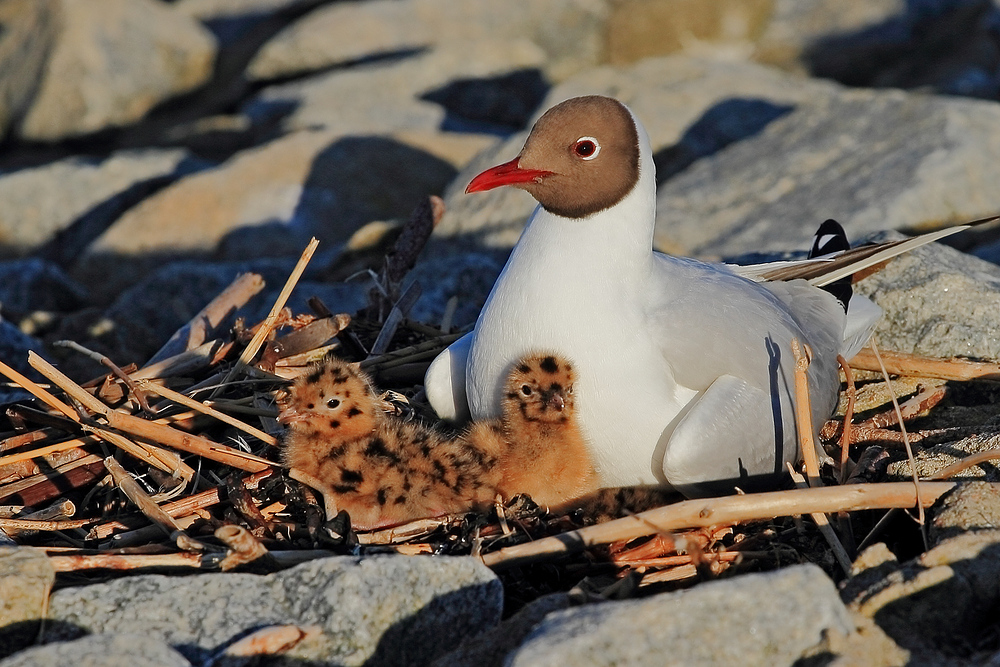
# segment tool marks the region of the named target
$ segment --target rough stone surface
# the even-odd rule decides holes
[[[986,359],[1000,359],[1000,267],[940,244],[931,244],[894,259],[881,271],[857,283],[858,292],[870,297],[884,309],[885,315],[875,332],[882,348],[937,357],[965,356]],[[884,234],[869,237],[874,241],[900,237]]]
[[[978,482],[970,482],[961,485],[938,502],[931,513],[930,529],[929,533],[933,543],[939,543],[948,538],[967,532],[988,530],[993,531],[1000,530],[1000,490],[997,485]],[[994,444],[1000,444],[1000,438],[994,438]]]
[[[72,641],[55,643],[26,649],[0,662],[0,667],[39,667],[43,665],[50,667],[190,667],[191,663],[182,655],[162,641],[138,634],[97,634]]]
[[[724,256],[761,248],[783,250],[806,247],[817,226],[828,217],[842,222],[851,238],[886,228],[917,228],[928,224],[976,219],[1000,209],[1000,192],[983,185],[1000,178],[1000,107],[986,102],[929,97],[893,91],[846,90],[797,107],[755,135],[702,160],[663,185],[657,196],[657,242],[703,256]]]
[[[533,601],[501,624],[466,642],[456,650],[439,658],[433,663],[431,667],[502,667],[505,663],[508,653],[519,647],[524,640],[545,617],[551,613],[569,608],[573,605],[568,594],[561,593],[548,595]]]
[[[305,131],[292,134],[258,148],[241,152],[219,167],[184,178],[132,208],[88,248],[71,273],[83,282],[95,286],[95,296],[104,300],[164,261],[185,256],[219,256],[223,258],[298,255],[312,235],[329,244],[344,240],[359,226],[371,220],[406,216],[424,196],[441,191],[455,171],[442,160],[389,139],[378,137],[340,137],[334,133]]]
[[[272,39],[257,55],[248,68],[249,77],[267,79],[359,60],[371,56],[439,45],[458,41],[471,45],[483,40],[510,41],[523,38],[532,41],[545,51],[546,70],[552,78],[561,78],[584,67],[596,65],[603,56],[603,20],[608,10],[605,0],[540,0],[529,3],[500,3],[489,0],[471,0],[457,4],[447,0],[374,0],[363,3],[339,3],[317,10]]]
[[[39,141],[51,141],[135,122],[156,104],[172,96],[192,89],[206,82],[211,73],[215,55],[215,41],[209,32],[194,20],[155,0],[62,0],[59,5],[61,12],[60,31],[49,54],[34,100],[17,129],[20,138]]]
[[[0,599],[0,659],[13,652],[13,648],[32,641],[38,632],[38,620],[44,616],[45,603],[55,579],[55,574],[44,551],[28,548],[0,548],[0,586],[4,592]]]
[[[319,626],[322,631],[304,640],[286,654],[288,660],[348,665],[374,664],[387,665],[423,664],[499,622],[503,590],[492,573],[472,558],[338,557],[313,561],[273,575],[209,574],[186,577],[137,576],[84,587],[59,590],[52,595],[45,641],[73,639],[84,633],[110,632],[139,635],[166,642],[196,664],[253,628],[279,623]]]
[[[545,61],[545,54],[534,44],[523,39],[506,41],[483,39],[460,44],[440,46],[343,69],[337,69],[289,83],[267,87],[241,110],[259,126],[273,126],[284,132],[319,127],[344,134],[392,134],[415,130],[424,132],[455,129],[472,134],[512,129],[496,121],[475,123],[475,116],[491,106],[496,116],[515,115],[522,124],[540,99],[531,100],[527,111],[511,107],[524,103],[519,90],[503,89],[504,77],[520,71],[526,79],[534,71],[536,85],[545,86],[538,78],[537,70]],[[477,83],[494,97],[475,96],[469,101],[451,92],[461,87],[465,81],[465,90]],[[338,4],[332,7],[352,7],[357,5]]]
[[[60,16],[58,0],[4,0],[0,5],[0,25],[4,25],[0,37],[0,119],[0,136],[4,136],[13,123],[18,121],[31,104],[50,49],[57,35]]]
[[[915,453],[914,461],[918,475],[922,478],[929,477],[968,456],[1000,448],[1000,429],[993,427],[984,433],[971,436],[958,441],[932,446]],[[990,482],[1000,482],[1000,472],[994,462],[986,462],[976,466],[969,467],[954,478],[959,479],[975,479]],[[889,464],[887,474],[895,481],[906,481],[912,479],[911,467],[907,459]]]
[[[110,215],[120,215],[121,207],[140,200],[150,186],[192,171],[201,165],[182,150],[142,150],[117,152],[104,159],[73,157],[39,166],[0,174],[0,200],[4,204],[0,212],[0,253],[7,256],[32,252],[53,241],[57,234],[68,231],[76,222],[82,227],[81,217],[123,199]],[[75,244],[78,252],[80,245],[78,237]]]
[[[973,647],[982,637],[996,629],[995,609],[1000,602],[1000,588],[996,584],[1000,570],[1000,531],[984,530],[947,539],[914,560],[899,565],[892,557],[870,558],[872,565],[859,570],[844,585],[841,594],[851,609],[873,619],[880,628],[903,648],[922,658],[921,664],[948,664],[947,660],[963,657],[969,660],[968,664],[982,664],[983,656],[976,657]]]
[[[620,0],[612,3],[607,23],[607,47],[606,60],[613,64],[630,63],[642,58],[683,51],[690,54],[707,53],[732,59],[745,59],[754,52],[754,45],[770,22],[774,0]]]
[[[832,583],[818,567],[805,564],[770,573],[747,575],[721,582],[706,583],[687,591],[657,595],[648,599],[590,605],[548,615],[509,660],[511,666],[567,664],[580,665],[680,665],[738,663],[745,664],[791,665],[829,633],[850,634],[854,626]]]
[[[51,311],[62,312],[74,310],[83,306],[87,298],[86,292],[82,286],[72,280],[57,265],[35,258],[0,262],[0,311],[9,317],[13,314],[19,316],[36,311]]]

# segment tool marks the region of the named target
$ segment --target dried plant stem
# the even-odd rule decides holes
[[[461,338],[464,334],[448,334],[419,344],[400,349],[363,360],[360,364],[360,369],[365,370],[375,366],[387,366],[389,362],[397,362],[404,363],[410,361],[414,358],[424,358],[425,354],[435,353]]]
[[[912,475],[918,513],[918,521],[924,541],[925,548],[929,548],[929,541],[926,530],[924,506],[921,500],[921,486],[916,468],[915,460],[905,426],[902,412],[890,380],[888,372],[883,362],[874,335],[869,342],[871,350],[877,360],[891,398],[905,446]]]
[[[187,323],[172,335],[170,339],[150,358],[145,367],[202,345],[210,336],[214,335],[216,328],[232,313],[244,305],[264,288],[265,282],[259,274],[247,273],[240,275]]]
[[[857,391],[850,365],[842,355],[838,355],[837,360],[845,376],[847,401],[840,440],[841,454],[839,480],[842,485],[848,477],[847,465],[850,448],[852,424]]]
[[[830,524],[828,517],[823,513],[811,513],[810,515],[816,524],[821,533],[831,547],[835,557],[842,569],[845,575],[850,575],[852,560]],[[802,489],[808,488],[806,481],[801,474],[797,473],[791,465],[787,464],[788,469],[797,488]]]
[[[179,567],[200,569],[211,565],[216,555],[207,556],[190,551],[170,554],[136,555],[118,555],[108,554],[86,555],[62,555],[50,556],[49,560],[56,572],[66,572],[95,569],[133,570],[151,568],[170,568]],[[333,556],[334,552],[326,550],[298,550],[296,551],[272,551],[268,553],[277,567],[288,567],[315,559]]]
[[[140,510],[146,517],[161,527],[168,536],[181,529],[174,519],[152,500],[138,484],[113,457],[109,457],[104,460],[105,467],[121,490]]]
[[[226,525],[215,531],[215,536],[229,547],[229,551],[220,564],[222,571],[228,571],[241,565],[253,562],[268,555],[268,551],[251,532],[240,526],[232,525]]]
[[[296,264],[266,318],[256,332],[236,363],[227,375],[222,384],[230,382],[235,376],[246,368],[257,353],[264,341],[271,332],[288,298],[304,272],[319,243],[318,239],[312,238]],[[216,396],[219,390],[215,390],[212,397]]]
[[[76,438],[69,440],[42,447],[32,450],[8,455],[0,457],[0,467],[10,465],[24,461],[45,456],[52,453],[64,451],[77,448],[84,444],[89,444],[80,438]]]
[[[6,518],[0,518],[0,529],[4,530],[25,531],[55,531],[79,528],[95,522],[95,519],[55,520],[38,520]]]
[[[636,515],[506,548],[483,556],[484,563],[491,567],[508,567],[576,552],[591,546],[648,535],[652,532],[646,523],[635,518],[642,517],[665,530],[673,531],[689,528],[731,524],[801,514],[911,507],[917,502],[914,485],[907,483],[862,484],[838,487],[826,487],[684,501]],[[932,504],[944,493],[956,487],[954,482],[926,482],[921,485],[921,502],[925,505]]]
[[[144,389],[155,393],[164,398],[212,417],[232,426],[272,446],[277,444],[277,439],[237,419],[205,405],[200,402],[181,393],[142,379],[139,384]]]
[[[0,372],[14,382],[54,409],[76,422],[80,421],[79,415],[69,406],[55,398],[53,395],[26,377],[0,361]],[[29,352],[29,358],[33,353]]]
[[[161,360],[155,363],[148,364],[129,376],[136,380],[145,379],[164,378],[188,374],[210,366],[216,351],[223,343],[218,340],[213,340],[205,343],[195,348]]]
[[[35,486],[48,485],[58,494],[59,490],[52,478],[55,477],[50,473],[36,475],[0,486],[0,499],[6,498],[16,494],[23,494]],[[55,472],[59,475],[66,476],[80,468],[99,465],[103,466],[101,457],[94,455],[88,455],[84,457],[56,467]],[[65,489],[67,480],[60,480],[63,492]],[[24,500],[27,504],[31,504],[35,501]],[[49,495],[48,498],[55,497],[55,495]],[[79,486],[79,481],[73,483]]]
[[[1000,380],[1000,364],[994,363],[972,361],[958,358],[945,359],[895,352],[885,351],[881,353],[881,365],[879,356],[871,348],[865,347],[849,361],[851,366],[856,369],[879,372],[883,365],[891,374],[959,381],[978,380]]]
[[[810,353],[807,346],[804,351],[797,338],[792,338],[791,346],[795,363],[795,407],[800,447],[805,464],[805,468],[809,486],[815,487],[822,486],[812,424],[811,401],[809,393],[807,372],[810,362]]]
[[[935,473],[928,479],[935,480],[947,479],[967,469],[985,462],[992,460],[1000,459],[1000,449],[992,449],[985,451],[970,455],[965,457],[959,461]]]
[[[91,359],[96,361],[110,369],[113,374],[123,382],[142,410],[148,414],[152,414],[150,408],[144,396],[138,391],[134,382],[123,370],[108,357],[99,353],[93,351],[71,340],[61,340],[53,343],[56,346],[66,347],[84,355]]]

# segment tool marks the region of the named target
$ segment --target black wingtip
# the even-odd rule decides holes
[[[810,258],[850,249],[850,245],[843,227],[836,221],[832,219],[828,219],[820,225],[815,234],[813,244],[809,253]]]
[[[828,219],[820,225],[815,234],[813,243],[809,253],[810,258],[850,249],[850,245],[843,227],[833,219]],[[846,312],[853,292],[851,277],[847,276],[820,288],[835,296]]]

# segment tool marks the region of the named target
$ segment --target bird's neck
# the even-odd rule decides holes
[[[616,205],[582,218],[567,218],[554,214],[539,207],[529,221],[512,257],[512,261],[530,265],[543,271],[548,267],[566,276],[577,274],[587,282],[594,280],[604,281],[612,277],[618,282],[647,279],[653,259],[651,251],[655,219],[655,177],[651,166],[641,176],[633,190]]]

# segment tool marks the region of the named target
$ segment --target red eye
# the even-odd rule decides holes
[[[576,141],[573,147],[574,153],[579,157],[585,160],[590,160],[596,157],[600,151],[600,145],[597,140],[591,137],[582,137]]]

